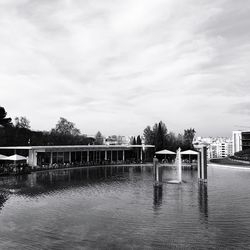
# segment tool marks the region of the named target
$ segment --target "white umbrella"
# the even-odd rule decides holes
[[[181,155],[189,155],[189,162],[191,162],[191,155],[198,155],[198,152],[193,150],[185,150],[187,151],[183,151],[182,150]]]
[[[27,158],[23,156],[15,154],[4,158],[1,159],[3,160],[7,160],[16,161],[27,160]]]
[[[184,155],[198,155],[198,152],[193,150],[185,150],[187,151],[182,151],[181,154]]]
[[[161,154],[165,155],[170,154],[176,154],[176,153],[166,149],[160,151],[158,151],[154,154]]]
[[[158,154],[165,155],[165,161],[166,159],[166,155],[175,155],[176,153],[172,151],[165,149],[164,150],[158,151],[154,154]]]
[[[2,158],[6,158],[7,156],[0,154],[0,160],[5,160]]]

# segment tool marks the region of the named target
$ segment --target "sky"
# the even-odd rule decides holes
[[[232,131],[250,125],[250,0],[125,0],[0,0],[0,106],[4,107],[10,117],[25,116],[30,120],[32,130],[49,130],[55,126],[60,117],[64,117],[75,124],[84,134],[94,135],[98,131],[105,135],[117,134],[124,135],[133,135],[142,134],[144,128],[162,120],[170,131],[181,133],[188,128],[195,128],[198,136],[230,136]]]

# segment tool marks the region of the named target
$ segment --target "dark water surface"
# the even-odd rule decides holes
[[[89,169],[61,170],[46,172],[34,173],[29,175],[0,180],[0,249],[121,249],[187,249],[250,249],[250,170],[230,169],[215,167],[208,167],[208,185],[199,185],[197,181],[197,172],[183,171],[184,184],[176,185],[164,183],[162,193],[158,190],[153,188],[152,173],[152,167],[93,167]],[[164,181],[174,178],[177,174],[175,170],[164,169]]]

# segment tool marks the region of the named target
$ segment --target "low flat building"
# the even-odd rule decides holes
[[[143,161],[145,158],[145,149],[150,148],[154,148],[154,145],[74,145],[56,146],[22,146],[0,147],[0,150],[13,150],[15,153],[19,150],[28,150],[28,165],[32,167],[43,167],[50,166],[54,164],[67,164],[76,163],[83,164],[94,163],[92,164],[98,163],[100,164],[104,162],[108,163],[123,162],[130,160]]]

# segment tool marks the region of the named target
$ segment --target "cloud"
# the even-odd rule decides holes
[[[100,129],[104,133],[134,134],[141,133],[143,128],[160,120],[164,121],[175,131],[179,132],[187,126],[195,127],[200,134],[230,134],[234,120],[234,113],[228,111],[232,105],[245,102],[249,98],[250,86],[248,70],[250,58],[249,37],[249,9],[247,1],[240,2],[219,0],[215,2],[207,1],[154,0],[103,1],[99,0],[89,1],[78,1],[62,0],[58,1],[20,0],[0,0],[0,84],[1,88],[0,95],[1,104],[11,116],[24,115],[30,119],[32,127],[36,129],[51,129],[60,116],[66,117],[76,123],[83,132],[93,134]],[[220,124],[211,124],[217,117],[223,117]],[[236,117],[245,122],[246,116],[240,117]]]
[[[229,110],[230,113],[250,116],[250,103],[249,101],[247,102],[238,103],[233,105],[232,105],[230,109]]]

